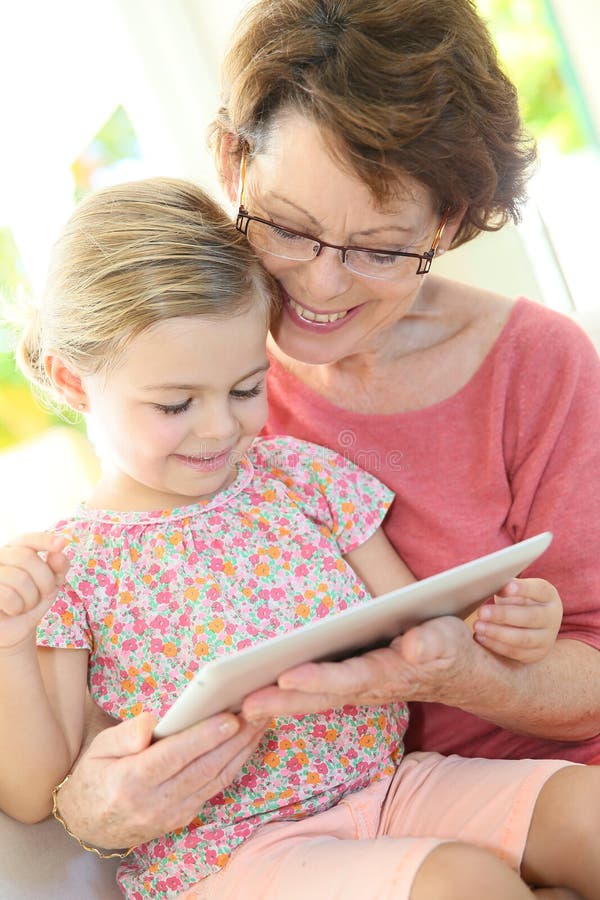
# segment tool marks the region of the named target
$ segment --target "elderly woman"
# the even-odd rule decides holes
[[[514,88],[500,69],[488,33],[468,0],[258,0],[242,21],[224,65],[224,103],[211,133],[227,195],[239,205],[237,221],[280,286],[283,310],[272,330],[269,429],[331,446],[370,470],[394,490],[397,498],[386,524],[387,535],[419,578],[548,529],[555,538],[535,572],[558,587],[565,609],[560,639],[543,662],[524,665],[501,659],[502,625],[480,617],[473,634],[461,620],[449,618],[426,623],[381,649],[342,663],[307,665],[287,673],[278,686],[252,694],[244,703],[245,720],[224,714],[150,747],[151,719],[145,715],[98,734],[58,796],[61,814],[77,835],[105,848],[135,844],[191,820],[205,800],[229,783],[256,745],[269,716],[309,712],[349,703],[376,704],[401,698],[413,701],[408,747],[483,757],[561,757],[576,761],[600,760],[600,480],[600,363],[588,339],[564,317],[522,298],[511,300],[435,276],[435,257],[516,217],[533,151],[522,134]]]

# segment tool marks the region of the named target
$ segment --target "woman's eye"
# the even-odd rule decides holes
[[[368,259],[370,263],[381,265],[391,265],[398,264],[403,258],[394,254],[386,254],[374,252],[372,253],[368,253]]]
[[[263,384],[262,382],[247,390],[234,390],[230,391],[230,396],[235,399],[241,399],[241,400],[253,398],[259,396],[262,392],[263,388]]]
[[[302,236],[286,230],[275,225],[271,225],[270,227],[277,236],[282,239],[290,241],[294,241],[305,240]]]
[[[167,415],[175,415],[184,411],[187,410],[191,403],[191,398],[189,398],[182,403],[174,405],[169,405],[155,404],[155,408]]]

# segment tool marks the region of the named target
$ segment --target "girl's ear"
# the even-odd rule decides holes
[[[44,360],[45,371],[55,390],[70,407],[80,412],[86,410],[88,405],[88,398],[80,377],[60,356],[49,353]]]
[[[235,203],[237,201],[239,182],[241,150],[240,138],[236,134],[228,133],[222,137],[219,152],[219,171],[226,194],[230,201]]]

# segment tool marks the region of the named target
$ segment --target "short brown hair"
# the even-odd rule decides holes
[[[510,219],[517,222],[531,163],[536,159],[533,142],[523,134],[515,88],[500,67],[490,34],[471,0],[256,0],[241,20],[223,64],[223,104],[209,132],[218,157],[224,135],[233,133],[238,139],[231,151],[237,153],[243,141],[257,154],[264,145],[276,112],[295,108],[323,127],[338,158],[365,182],[379,202],[392,195],[399,174],[405,173],[429,188],[440,211],[467,209],[452,246],[467,242],[482,230],[497,230]]]
[[[156,178],[107,187],[85,198],[75,210],[53,248],[46,290],[40,306],[31,310],[17,349],[17,360],[24,374],[43,392],[54,396],[53,385],[44,368],[47,352],[56,352],[83,374],[92,374],[111,368],[135,336],[156,323],[170,318],[200,315],[215,319],[242,314],[256,301],[264,306],[266,325],[277,302],[271,277],[264,271],[252,249],[218,204],[193,184],[178,179]]]

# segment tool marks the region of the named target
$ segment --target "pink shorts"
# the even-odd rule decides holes
[[[348,896],[368,900],[408,900],[416,871],[433,848],[448,841],[459,841],[487,848],[518,872],[523,854],[536,800],[546,781],[568,762],[553,760],[502,760],[470,759],[427,752],[415,752],[406,756],[393,777],[387,778],[343,799],[336,807],[299,821],[272,822],[261,827],[233,853],[226,867],[180,895],[179,900],[260,900],[306,900],[347,900]]]

